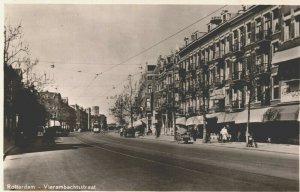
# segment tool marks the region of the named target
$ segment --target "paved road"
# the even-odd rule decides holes
[[[204,145],[187,145],[151,140],[144,140],[132,138],[122,138],[109,135],[86,133],[77,133],[68,137],[61,137],[55,147],[50,148],[46,151],[42,150],[24,154],[7,156],[4,162],[4,186],[17,184],[22,185],[31,185],[41,190],[48,186],[84,186],[95,186],[95,190],[144,190],[169,190],[186,191],[190,190],[205,191],[219,191],[230,190],[234,191],[251,190],[285,191],[290,190],[299,191],[299,159],[298,155],[236,149],[208,147]]]

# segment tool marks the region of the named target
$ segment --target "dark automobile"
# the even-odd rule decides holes
[[[123,132],[124,137],[135,137],[135,129],[132,127],[124,129],[124,134]]]

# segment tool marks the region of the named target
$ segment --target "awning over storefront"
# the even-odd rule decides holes
[[[236,116],[240,113],[225,113],[224,118],[223,124],[224,123],[234,122],[236,120]],[[218,118],[218,122],[219,124],[219,120]]]
[[[186,125],[186,118],[184,117],[180,117],[176,119],[176,124],[179,125]]]
[[[274,53],[274,55],[272,59],[272,64],[277,64],[287,61],[295,59],[300,59],[300,46],[298,46],[296,47],[282,51],[281,51]]]
[[[216,113],[208,114],[207,113],[206,118],[217,118],[217,122],[220,123],[219,120],[222,122],[223,122],[225,114],[224,112],[220,112]]]
[[[250,123],[263,122],[264,120],[264,115],[268,109],[271,109],[268,107],[266,108],[254,109],[250,110]],[[235,117],[235,123],[238,124],[243,123],[247,123],[248,117],[248,111],[247,109],[243,111],[238,113]]]
[[[267,111],[266,112],[264,116],[264,121],[300,121],[299,112],[299,104],[295,104],[297,105],[290,105],[274,107],[271,108]]]
[[[196,125],[203,124],[203,116],[194,116],[189,118],[188,118],[186,122],[186,125]]]

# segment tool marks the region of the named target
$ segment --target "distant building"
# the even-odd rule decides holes
[[[76,114],[76,124],[75,129],[80,129],[84,131],[84,130],[88,130],[88,113],[84,108],[79,106],[80,105],[74,104],[76,105],[71,105],[71,107],[75,110]]]
[[[92,106],[91,111],[91,115],[98,116],[99,114],[99,106]]]
[[[157,65],[147,65],[146,71],[145,72],[142,76],[139,82],[139,86],[137,100],[137,105],[139,106],[139,110],[138,110],[140,113],[138,119],[146,118],[147,124],[147,129],[146,131],[151,128],[152,123],[153,109],[154,94],[153,93],[153,86],[152,82],[154,78],[155,80],[154,71]]]
[[[75,114],[75,110],[69,106],[68,102],[68,98],[62,98],[60,93],[45,91],[47,92],[39,92],[38,94],[39,98],[39,102],[43,105],[44,105],[48,113],[48,118],[47,125],[48,127],[55,126],[59,126],[66,129],[73,128],[75,125],[75,121],[76,117]]]

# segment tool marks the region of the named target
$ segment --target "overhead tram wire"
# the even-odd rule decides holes
[[[118,87],[128,80],[127,76],[126,79],[124,79],[119,83],[113,86],[113,90],[114,89]],[[106,95],[97,95],[95,96],[91,96],[89,97],[95,98],[99,97],[103,97]],[[139,72],[134,74],[131,76],[135,76],[141,74],[141,72]]]
[[[122,62],[113,66],[107,70],[106,70],[100,73],[103,74],[110,71],[118,66],[122,65],[134,58],[150,50],[160,44],[175,36],[185,30],[201,21],[212,15],[228,6],[229,5],[225,5],[221,7],[212,12],[205,16],[186,26],[181,29],[175,33],[165,38],[154,44],[148,48],[147,48],[140,52],[135,55],[132,56],[128,58]],[[98,76],[97,74],[96,77],[92,79],[92,80],[86,88],[85,90],[91,85]],[[76,98],[77,100],[81,95]]]

